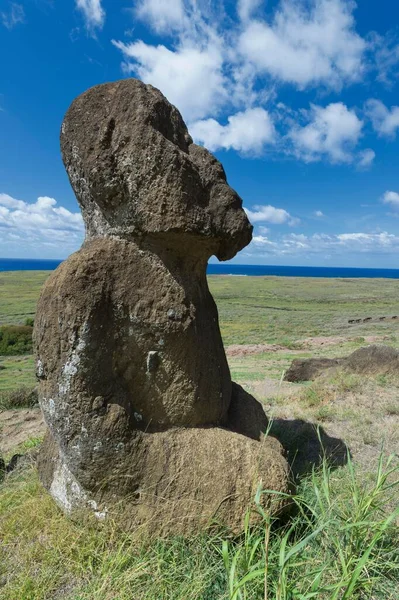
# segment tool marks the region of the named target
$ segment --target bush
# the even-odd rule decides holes
[[[8,390],[0,391],[0,410],[7,410],[17,408],[31,408],[38,404],[38,393],[37,388],[32,388],[23,386],[15,390]]]
[[[17,326],[19,325],[9,326],[11,325],[0,326],[0,355],[4,355],[6,356],[26,354],[32,352],[32,339],[33,327],[29,325]]]

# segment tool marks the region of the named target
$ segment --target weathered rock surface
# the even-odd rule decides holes
[[[317,378],[322,373],[327,370],[338,366],[340,363],[340,359],[318,358],[310,358],[308,359],[294,359],[284,376],[284,380],[291,382],[311,381]]]
[[[39,467],[43,482],[61,507],[68,512],[78,512],[92,509],[97,517],[104,518],[117,507],[117,514],[123,515],[122,522],[126,528],[133,529],[144,526],[146,533],[162,534],[166,533],[191,534],[215,522],[222,523],[237,532],[241,530],[248,505],[255,494],[258,483],[261,479],[265,487],[285,493],[289,490],[287,483],[289,476],[287,463],[281,452],[281,446],[275,438],[265,438],[262,443],[224,429],[212,427],[208,428],[177,428],[150,434],[139,432],[129,445],[129,460],[121,460],[118,456],[91,488],[87,481],[82,486],[82,478],[77,478],[67,466],[56,443],[48,436],[39,460]],[[264,507],[272,508],[274,514],[284,510],[286,502],[278,496],[264,495]]]
[[[73,102],[62,125],[61,146],[65,166],[82,210],[87,236],[82,249],[70,257],[49,278],[40,297],[35,323],[35,342],[41,406],[50,432],[39,461],[41,479],[61,506],[70,513],[89,507],[102,517],[123,499],[128,503],[131,526],[149,521],[154,531],[196,531],[220,509],[221,521],[238,529],[256,479],[262,479],[267,489],[288,490],[288,472],[278,441],[258,442],[268,423],[260,404],[237,385],[233,387],[219,330],[217,310],[207,285],[206,264],[212,254],[225,261],[250,242],[252,230],[237,194],[228,186],[222,165],[205,149],[194,144],[178,111],[155,89],[132,79],[93,87]]]
[[[372,345],[370,346],[361,348],[355,351],[343,361],[344,367],[354,373],[367,375],[386,374],[399,374],[399,351],[389,346],[379,345]]]
[[[388,373],[399,374],[399,352],[392,347],[380,345],[370,345],[354,351],[350,356],[333,359],[323,358],[295,359],[286,373],[284,379],[291,382],[307,381],[315,379],[325,372],[339,367],[352,373],[367,375],[388,374]]]

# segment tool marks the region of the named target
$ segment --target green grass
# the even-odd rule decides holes
[[[349,326],[348,319],[369,318],[377,319],[382,316],[392,316],[399,315],[399,280],[358,279],[332,279],[265,277],[236,277],[210,276],[208,280],[210,289],[218,305],[222,334],[225,344],[275,343],[290,342],[311,336],[337,335],[361,337],[367,334],[399,334],[399,323],[391,321],[375,321]]]
[[[5,357],[0,356],[0,392],[4,391],[13,390],[22,387],[33,387],[36,383],[34,372],[34,360],[32,355],[25,356]]]
[[[399,315],[399,280],[357,279],[338,279],[271,277],[242,277],[208,276],[209,286],[218,306],[222,333],[226,345],[238,343],[284,343],[289,345],[301,338],[320,335],[352,335],[360,338],[367,334],[382,334],[399,335],[399,321],[378,321],[379,317]],[[33,318],[41,288],[49,273],[45,271],[0,272],[0,324],[23,324],[27,318]],[[348,326],[348,319],[373,317],[374,321]]]
[[[399,514],[397,509],[389,508],[399,485],[392,482],[399,474],[390,458],[385,464],[381,456],[373,477],[366,481],[358,476],[352,464],[343,470],[332,472],[327,464],[303,480],[293,501],[296,507],[295,515],[285,522],[273,522],[260,508],[261,487],[249,510],[260,512],[260,521],[257,527],[246,527],[244,533],[238,537],[221,530],[209,531],[191,539],[172,538],[150,542],[140,541],[133,535],[120,532],[112,521],[100,526],[75,524],[62,514],[41,486],[33,469],[24,470],[10,476],[0,487],[0,529],[2,533],[0,552],[0,599],[5,600],[157,600],[303,600],[313,598],[321,600],[368,599],[397,600],[399,592],[398,533],[395,521]]]
[[[21,271],[17,272],[0,272],[0,325],[7,324],[24,324],[27,318],[33,319],[35,313],[37,301],[43,284],[49,275],[49,271]]]
[[[266,402],[268,411],[281,419],[303,419],[324,424],[334,420],[332,435],[343,437],[354,450],[355,462],[333,471],[327,465],[302,478],[293,502],[297,509],[286,522],[272,522],[267,514],[260,514],[258,527],[246,528],[240,537],[215,528],[191,539],[171,538],[147,543],[119,530],[115,522],[79,524],[67,519],[40,484],[35,470],[26,466],[6,477],[0,487],[0,600],[311,600],[399,600],[398,518],[397,507],[399,467],[383,453],[375,464],[384,433],[391,435],[389,451],[395,446],[399,433],[397,418],[399,414],[398,377],[379,375],[372,382],[340,371],[318,382],[298,386],[283,390],[278,382],[294,358],[344,355],[365,344],[366,335],[385,335],[387,344],[399,346],[399,320],[379,322],[379,317],[399,315],[399,281],[280,278],[270,277],[250,278],[210,276],[209,284],[219,309],[221,330],[225,344],[279,344],[284,350],[228,358],[233,377]],[[0,273],[0,324],[21,324],[34,317],[37,299],[48,272]],[[33,355],[0,357],[0,410],[15,406],[35,384]],[[333,335],[345,338],[341,344],[316,349],[298,345],[297,341],[308,337]],[[22,453],[36,448],[41,440],[37,436],[22,443],[14,450]],[[372,321],[349,326],[348,319],[372,317]],[[259,497],[248,510],[260,512]],[[275,396],[267,396],[271,388]]]

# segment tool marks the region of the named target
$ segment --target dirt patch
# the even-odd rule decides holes
[[[244,356],[252,354],[257,354],[261,353],[270,352],[287,351],[286,347],[276,344],[255,344],[241,345],[235,344],[228,346],[225,350],[227,356]]]
[[[308,350],[323,347],[328,347],[335,346],[350,342],[356,341],[359,337],[329,336],[316,336],[294,341],[295,348],[288,348],[285,346],[277,344],[234,344],[226,347],[225,352],[228,357],[236,357],[269,352],[275,352],[294,353],[300,350]],[[389,340],[389,336],[385,335],[372,335],[368,336],[362,336],[364,343],[371,344],[377,343]]]
[[[43,436],[46,428],[41,412],[39,408],[33,408],[31,409],[17,409],[0,412],[0,454],[6,454],[10,453],[19,446],[31,438],[35,438]]]
[[[319,336],[317,337],[311,337],[296,341],[295,343],[302,346],[305,349],[325,347],[333,346],[338,345],[344,343],[356,341],[357,337],[331,336]],[[366,344],[372,344],[384,341],[390,338],[389,336],[383,335],[373,335],[369,336],[362,336]]]

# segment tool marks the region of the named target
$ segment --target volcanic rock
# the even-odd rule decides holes
[[[205,149],[193,143],[179,112],[154,88],[132,78],[92,88],[77,98],[67,112],[61,131],[62,156],[85,221],[86,237],[82,248],[66,260],[47,280],[38,305],[34,333],[41,407],[50,432],[39,459],[39,470],[43,483],[66,512],[73,514],[88,508],[101,519],[123,501],[129,506],[126,528],[149,522],[154,533],[198,531],[217,514],[225,524],[237,530],[259,479],[267,489],[289,490],[287,465],[278,442],[260,440],[268,422],[259,403],[238,386],[233,387],[219,329],[217,308],[207,286],[206,267],[211,255],[227,261],[251,241],[252,229],[238,195],[227,183],[222,165]]]

